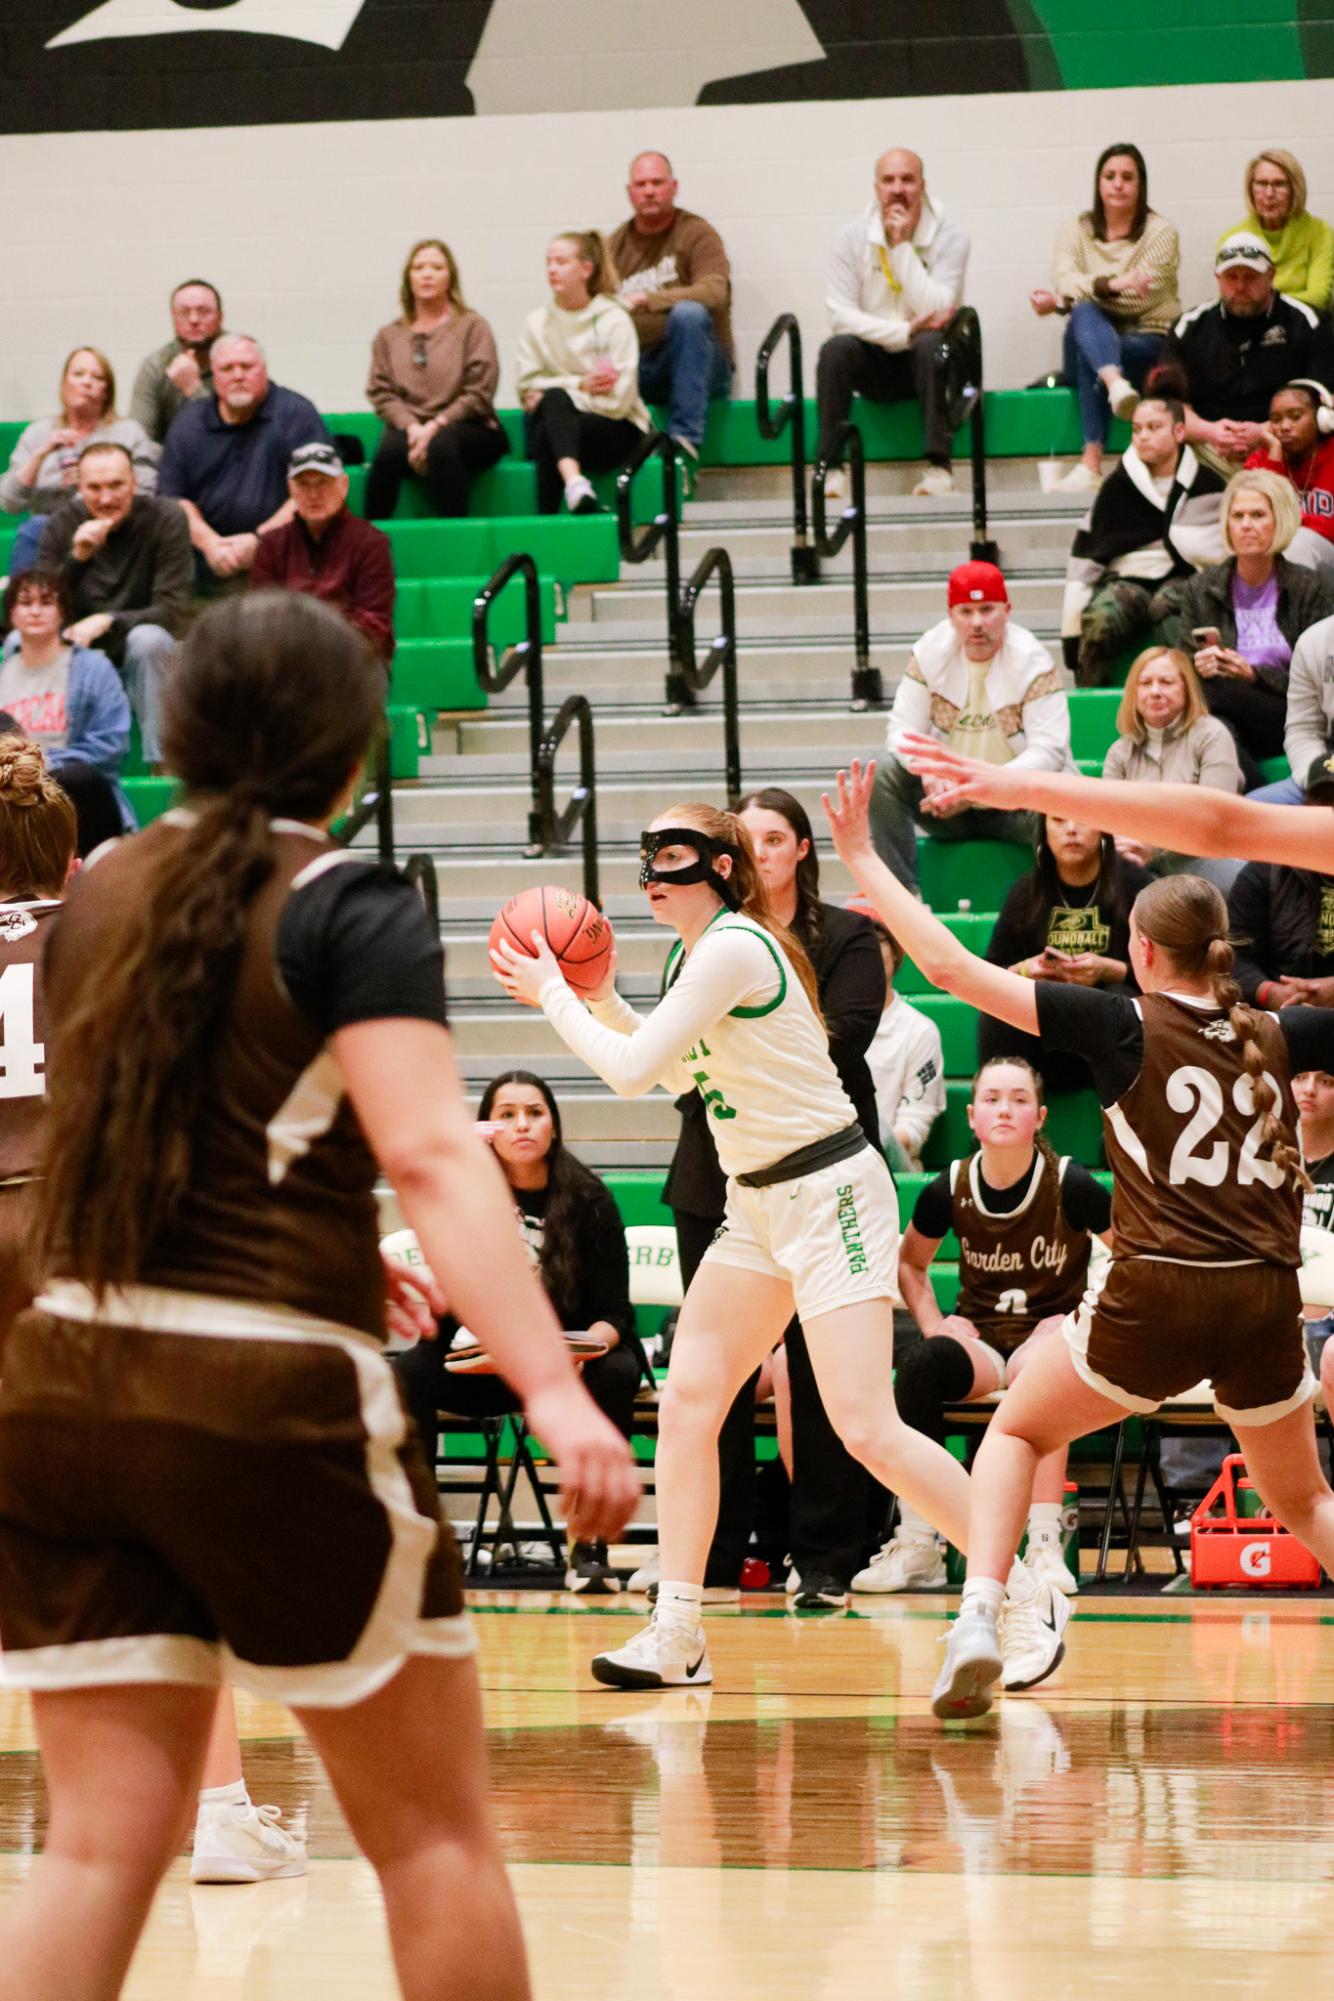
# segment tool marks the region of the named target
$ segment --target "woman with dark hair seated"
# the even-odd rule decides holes
[[[514,1200],[520,1234],[564,1330],[581,1334],[583,1382],[592,1399],[627,1439],[632,1432],[635,1398],[647,1363],[633,1324],[625,1233],[613,1196],[598,1177],[564,1148],[558,1103],[547,1083],[530,1072],[512,1069],[492,1079],[483,1094],[477,1118],[499,1128],[488,1136]],[[425,1341],[392,1357],[407,1404],[419,1429],[430,1466],[437,1462],[440,1415],[489,1418],[519,1411],[522,1403],[500,1375],[474,1371],[475,1346],[466,1338],[456,1346],[459,1324],[447,1315],[436,1341]],[[566,1588],[588,1593],[614,1593],[621,1588],[604,1543],[573,1543],[569,1553]]]
[[[131,706],[120,677],[108,657],[98,649],[70,645],[64,633],[73,612],[68,580],[62,571],[31,568],[10,579],[3,597],[3,615],[14,636],[0,661],[0,706],[20,734],[43,747],[48,769],[75,803],[79,824],[79,854],[86,854],[103,840],[135,827],[134,816],[120,784],[120,773],[129,748]]]
[[[1151,880],[1147,870],[1119,855],[1112,837],[1068,819],[1048,814],[1040,824],[1034,868],[1012,885],[995,925],[985,958],[1027,978],[1117,989],[1136,989],[1129,954],[1129,912],[1136,896]],[[1009,1025],[984,1015],[978,1019],[978,1066],[1002,1056],[1021,1056],[1043,1079],[1048,1092],[1085,1088],[1091,1079],[1080,1056],[1043,1050],[1036,1037],[1025,1037]]]

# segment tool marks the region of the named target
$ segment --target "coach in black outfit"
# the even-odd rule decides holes
[[[885,975],[876,934],[869,918],[818,899],[818,868],[810,822],[798,800],[776,787],[749,794],[740,807],[779,915],[784,901],[765,842],[796,852],[796,913],[788,920],[814,963],[833,1062],[871,1145],[880,1151],[874,1086],[865,1056],[885,1006]],[[792,1405],[794,1474],[790,1513],[790,1544],[793,1564],[802,1581],[797,1604],[844,1603],[851,1576],[860,1567],[885,1497],[866,1469],[847,1452],[828,1419],[817,1389],[799,1321],[792,1320],[785,1337]],[[694,1091],[677,1101],[683,1125],[663,1194],[676,1222],[683,1285],[687,1287],[724,1216],[725,1185],[702,1101]],[[740,1390],[720,1433],[720,1511],[704,1579],[706,1588],[735,1588],[751,1534],[754,1498],[754,1421],[756,1376]]]

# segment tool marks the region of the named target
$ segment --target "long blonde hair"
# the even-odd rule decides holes
[[[1170,662],[1181,678],[1185,697],[1185,704],[1181,720],[1183,731],[1188,731],[1209,712],[1201,681],[1190,656],[1178,648],[1154,644],[1138,654],[1130,667],[1116,718],[1117,733],[1142,745],[1147,739],[1147,728],[1138,711],[1138,688],[1141,675],[1151,664],[1164,659]]]
[[[617,275],[607,244],[601,233],[595,230],[560,230],[553,239],[569,242],[576,248],[580,261],[592,265],[592,270],[587,282],[590,299],[602,295],[614,296],[617,288]]]
[[[1175,969],[1187,979],[1207,982],[1217,1006],[1226,1011],[1232,1032],[1240,1045],[1245,1072],[1250,1080],[1255,1111],[1263,1117],[1261,1146],[1269,1149],[1268,1157],[1301,1188],[1310,1190],[1312,1183],[1302,1167],[1299,1149],[1284,1143],[1279,1115],[1281,1101],[1265,1071],[1265,1055],[1259,1039],[1257,1013],[1243,1002],[1241,990],[1232,973],[1234,953],[1229,937],[1228,909],[1219,889],[1203,878],[1188,873],[1159,878],[1140,892],[1131,911],[1140,932],[1166,954]]]
[[[798,935],[776,917],[761,875],[749,834],[739,815],[697,802],[689,802],[669,807],[659,818],[687,827],[693,827],[712,840],[730,844],[737,852],[731,879],[740,900],[740,911],[774,938],[790,962],[817,1017],[823,1022],[816,971]]]

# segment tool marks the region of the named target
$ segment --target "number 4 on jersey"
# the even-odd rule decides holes
[[[38,1096],[44,1092],[45,1045],[35,1040],[34,1015],[35,966],[20,963],[8,966],[0,976],[0,1028],[3,1032],[3,1044],[0,1048],[0,1099]]]

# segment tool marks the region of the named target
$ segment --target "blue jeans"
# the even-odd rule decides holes
[[[1258,788],[1246,795],[1249,800],[1259,803],[1271,803],[1281,805],[1302,805],[1306,796],[1303,785],[1296,777],[1290,777]]]
[[[715,335],[710,312],[696,301],[685,301],[670,307],[665,340],[640,355],[639,390],[646,402],[668,402],[667,431],[698,450],[703,438],[710,397],[730,396],[733,365]]]
[[[1135,386],[1141,386],[1160,354],[1165,336],[1160,333],[1119,332],[1115,323],[1093,301],[1079,301],[1068,317],[1064,338],[1064,371],[1075,382],[1080,402],[1082,434],[1086,444],[1105,445],[1110,421],[1110,406],[1098,370],[1116,365]]]

